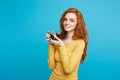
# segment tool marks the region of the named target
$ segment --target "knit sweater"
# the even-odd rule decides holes
[[[82,57],[83,52],[85,47],[85,43],[84,41],[79,39],[80,40],[75,40],[69,43],[65,43],[63,46],[59,46],[49,45],[48,56],[48,65],[49,67],[52,71],[52,73],[49,80],[78,80],[78,70],[80,63],[80,61]]]

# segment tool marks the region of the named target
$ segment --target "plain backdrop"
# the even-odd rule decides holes
[[[80,65],[79,72],[78,77],[79,75],[79,80],[120,80],[120,25],[120,1],[118,0],[0,0],[0,80],[48,80],[51,73],[51,71],[48,67],[47,63],[48,51],[48,45],[45,39],[45,35],[47,31],[51,31],[58,32],[60,31],[59,25],[59,21],[64,11],[70,8],[76,8],[81,11],[82,15],[83,14],[87,29],[88,30],[89,40],[87,55],[87,58],[84,63]]]

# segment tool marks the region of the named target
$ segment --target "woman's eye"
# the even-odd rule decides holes
[[[64,20],[65,21],[67,21],[66,17]]]
[[[74,20],[69,20],[72,22],[74,22]]]

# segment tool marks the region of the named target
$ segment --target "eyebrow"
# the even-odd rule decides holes
[[[74,18],[68,18],[71,19],[76,19]],[[67,19],[66,16],[65,19]]]

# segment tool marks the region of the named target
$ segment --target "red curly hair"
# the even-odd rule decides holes
[[[72,35],[73,40],[80,39],[84,40],[85,41],[85,45],[84,52],[82,56],[81,62],[83,62],[85,60],[86,56],[87,48],[88,40],[88,36],[85,24],[83,17],[81,13],[81,12],[74,8],[69,8],[71,9],[66,10],[63,14],[60,20],[60,22],[61,34],[60,32],[61,39],[64,39],[66,35],[66,31],[64,30],[63,23],[65,19],[65,15],[68,13],[74,13],[77,17],[77,23],[73,36]]]

